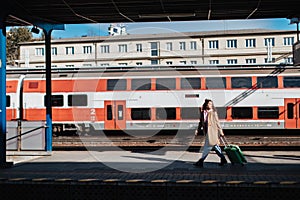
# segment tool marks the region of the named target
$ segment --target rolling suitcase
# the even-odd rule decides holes
[[[225,146],[224,150],[226,153],[232,165],[237,164],[241,164],[243,165],[248,162],[247,161],[241,150],[238,145],[228,144],[228,143],[225,138],[226,137],[221,137],[221,139],[223,143]]]

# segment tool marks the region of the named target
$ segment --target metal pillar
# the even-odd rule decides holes
[[[40,24],[37,26],[42,28],[45,36],[45,53],[46,73],[46,126],[47,124],[46,133],[46,151],[52,151],[52,95],[51,66],[51,36],[52,30],[64,30],[64,25],[58,24],[59,25],[47,24]]]
[[[0,164],[2,165],[6,163],[6,29],[4,24],[3,19],[0,19],[0,135],[1,133],[0,140],[0,148],[1,146],[0,153]]]

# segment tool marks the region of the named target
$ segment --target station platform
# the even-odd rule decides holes
[[[43,155],[16,163],[10,168],[0,169],[0,185],[1,199],[119,199],[202,199],[235,199],[298,199],[300,194],[300,151],[245,151],[244,153],[248,162],[244,165],[230,164],[219,166],[219,157],[212,152],[207,158],[203,168],[194,167],[193,163],[199,159],[200,152],[180,151],[136,152],[117,150],[99,150],[90,151],[54,151],[47,155]]]

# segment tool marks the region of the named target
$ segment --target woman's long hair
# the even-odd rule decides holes
[[[205,100],[202,106],[202,111],[207,110],[208,110],[208,103],[211,102],[212,102],[212,111],[216,112],[216,109],[212,100],[210,99],[205,99]]]

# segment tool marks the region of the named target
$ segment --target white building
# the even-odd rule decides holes
[[[243,65],[248,64],[262,64],[270,62],[277,63],[293,63],[292,46],[296,40],[296,31],[267,30],[263,29],[253,29],[249,30],[235,30],[200,32],[173,33],[157,34],[133,34],[113,36],[87,37],[63,39],[52,40],[52,67],[112,66],[163,65],[195,65],[218,64],[222,65],[233,64]],[[19,67],[45,67],[45,50],[44,41],[36,41],[34,42],[26,42],[20,43],[20,60],[18,64]]]

